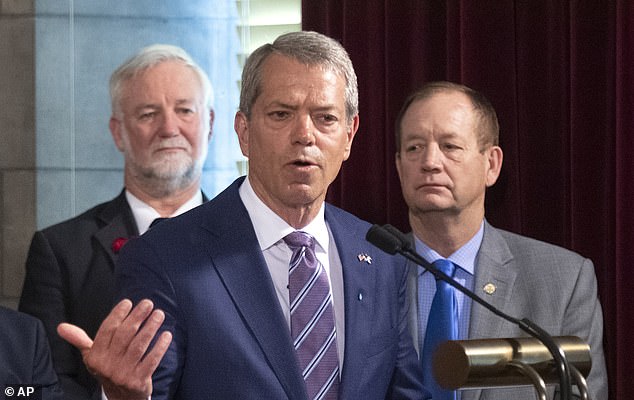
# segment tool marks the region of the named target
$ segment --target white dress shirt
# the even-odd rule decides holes
[[[289,281],[289,266],[292,252],[283,240],[285,236],[296,230],[264,204],[254,191],[247,177],[239,189],[239,195],[246,208],[254,228],[259,245],[266,262],[282,309],[284,313],[290,331],[290,305],[288,285]],[[314,237],[316,243],[315,250],[317,259],[322,263],[328,275],[332,294],[335,319],[339,365],[343,365],[345,330],[344,300],[342,264],[332,235],[324,217],[325,206],[323,203],[317,215],[308,225],[300,229]]]
[[[126,199],[132,211],[139,233],[142,234],[148,230],[151,223],[157,218],[161,218],[161,215],[152,207],[139,199],[127,190],[125,192]],[[199,189],[193,197],[180,206],[170,217],[174,217],[192,209],[202,204],[203,200],[202,193]]]

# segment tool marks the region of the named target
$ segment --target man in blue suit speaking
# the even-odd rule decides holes
[[[338,42],[315,32],[295,32],[280,36],[274,43],[264,45],[251,54],[244,67],[240,105],[234,124],[243,154],[249,158],[249,177],[239,179],[212,201],[181,216],[165,222],[124,246],[117,268],[119,296],[140,304],[133,310],[129,301],[121,301],[101,327],[94,342],[70,325],[60,325],[60,334],[81,349],[88,368],[100,377],[108,398],[196,399],[201,398],[236,399],[428,399],[420,381],[421,372],[407,327],[406,264],[401,259],[390,257],[364,240],[369,224],[325,202],[326,192],[349,154],[359,124],[356,76],[347,53]],[[152,350],[143,358],[144,350],[157,330],[161,332]],[[296,279],[306,271],[309,277],[300,289],[295,289]]]

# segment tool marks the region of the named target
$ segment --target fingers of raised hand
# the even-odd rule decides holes
[[[103,321],[94,339],[93,350],[96,352],[103,352],[109,349],[113,337],[132,309],[132,303],[129,299],[124,299],[117,304]]]
[[[113,319],[113,324],[118,323],[114,330],[111,331],[110,340],[108,347],[109,352],[116,354],[120,354],[127,357],[131,344],[137,340],[137,335],[148,330],[144,326],[141,330],[141,326],[144,322],[151,325],[153,329],[152,338],[164,320],[164,316],[163,312],[157,310],[153,312],[153,303],[148,300],[142,300],[131,310],[123,320],[117,318]],[[151,314],[161,314],[160,321],[156,322],[156,318],[149,317]],[[98,333],[95,342],[100,337]],[[131,350],[136,352],[136,346]],[[146,348],[149,343],[150,337],[146,344]],[[143,353],[138,354],[139,359]]]
[[[106,396],[109,400],[126,399],[124,400],[141,399],[145,400],[152,394],[152,383],[151,376],[156,369],[165,353],[169,347],[172,339],[172,334],[166,331],[160,335],[152,348],[133,369],[122,368],[109,379],[102,383]],[[149,325],[157,323],[159,327],[165,317],[161,312],[154,311],[150,318],[138,336],[143,336],[136,342],[130,344],[130,353],[138,354],[142,355],[156,332],[157,328],[149,328],[147,333],[142,331]],[[136,355],[130,357],[133,363],[137,361]],[[147,337],[150,331],[154,331],[149,338]],[[129,361],[123,361],[124,364]]]
[[[151,377],[151,376],[158,366],[161,360],[168,349],[172,339],[172,334],[166,330],[159,337],[150,351],[145,356],[138,366],[137,370],[138,374],[142,377],[146,376]],[[151,378],[149,382],[151,383]]]
[[[157,332],[165,318],[165,314],[160,310],[154,310],[147,318],[142,327],[136,326],[135,336],[128,342],[122,361],[127,364],[134,365],[139,364],[145,354]],[[119,339],[125,342],[128,338],[124,335]]]
[[[161,345],[150,352],[154,356],[146,362],[144,356],[152,340],[165,318],[164,312],[157,310],[152,311],[154,305],[148,300],[142,300],[133,309],[131,302],[123,299],[111,312],[102,324],[96,336],[91,350],[84,355],[84,361],[89,370],[96,372],[102,382],[104,389],[111,393],[113,398],[118,398],[121,393],[130,398],[147,396],[152,392],[151,376],[158,365],[169,344],[165,345],[163,336],[169,337],[171,342],[171,334],[162,335],[156,343]],[[157,354],[161,354],[156,362],[155,359]]]

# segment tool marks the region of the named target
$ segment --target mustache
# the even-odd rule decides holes
[[[156,151],[161,150],[167,148],[183,148],[190,151],[190,144],[184,138],[180,137],[176,137],[172,138],[162,139],[152,143],[151,150]]]

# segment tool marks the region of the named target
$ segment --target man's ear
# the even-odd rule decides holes
[[[358,130],[359,126],[359,117],[357,114],[353,119],[352,123],[348,126],[347,137],[347,142],[346,146],[344,150],[344,161],[348,159],[350,155],[352,143],[355,136]]]
[[[503,154],[502,149],[498,146],[492,146],[486,150],[487,161],[486,180],[486,187],[490,187],[494,185],[498,178],[500,174],[503,161]]]
[[[209,126],[208,141],[211,140],[212,135],[213,131],[213,125],[215,118],[215,113],[213,109],[210,109],[209,114]]]
[[[112,115],[109,121],[109,128],[115,144],[119,151],[124,152],[123,131],[122,122],[113,115]]]
[[[239,111],[235,114],[234,123],[234,129],[238,137],[240,147],[243,155],[248,158],[249,156],[249,139],[248,124],[248,120],[246,116],[243,112]]]

